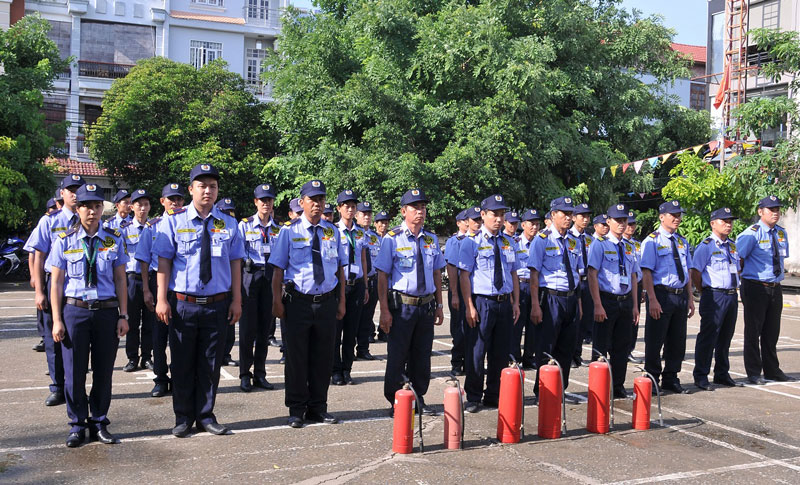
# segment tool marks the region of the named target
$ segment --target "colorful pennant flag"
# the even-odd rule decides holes
[[[644,198],[646,194],[644,193],[639,193],[640,198],[642,199]]]
[[[638,173],[639,173],[644,162],[644,160],[639,160],[635,162],[634,163],[634,168],[637,174]]]
[[[626,163],[622,165],[622,170],[624,174],[628,168],[631,164],[632,163]]]
[[[615,177],[616,171],[618,167],[618,165],[612,165],[610,168],[612,175],[612,177]]]
[[[606,170],[606,167],[601,167],[601,177],[602,179],[604,175]]]
[[[703,146],[704,145],[698,145],[692,148],[692,149],[694,152],[696,156],[700,150]]]
[[[657,157],[653,157],[648,160],[650,164],[651,168],[655,168],[658,163],[659,158]]]

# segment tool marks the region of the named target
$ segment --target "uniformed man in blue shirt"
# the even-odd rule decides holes
[[[521,220],[518,212],[513,210],[509,210],[505,215],[504,224],[504,229],[503,234],[508,236],[512,238],[517,242],[519,237],[517,233],[519,226]]]
[[[465,331],[466,343],[466,372],[465,389],[468,402],[464,410],[473,414],[481,409],[481,397],[485,407],[497,407],[499,396],[500,373],[507,364],[515,325],[519,319],[519,281],[517,273],[520,263],[516,256],[517,244],[513,239],[501,233],[505,211],[509,210],[502,195],[496,194],[481,201],[482,230],[460,241],[458,269],[461,270],[460,281],[462,293],[465,297],[465,319],[468,327]],[[487,368],[484,372],[484,360],[488,360]],[[486,376],[486,386],[484,390],[484,376]]]
[[[337,418],[327,412],[327,396],[333,369],[336,332],[336,321],[345,316],[345,282],[343,269],[348,263],[346,248],[342,247],[339,231],[335,225],[321,219],[326,195],[325,185],[319,180],[311,180],[303,185],[300,192],[301,216],[283,226],[273,246],[269,262],[273,267],[273,315],[285,322],[283,340],[286,352],[285,381],[285,402],[290,414],[288,424],[294,428],[302,428],[305,421],[333,424],[338,422]]]
[[[694,287],[702,290],[699,307],[701,322],[695,345],[695,364],[693,372],[695,386],[702,390],[713,391],[708,380],[713,356],[715,360],[714,383],[732,387],[738,384],[730,377],[729,348],[734,333],[738,312],[739,256],[735,243],[729,238],[735,218],[730,208],[726,207],[713,211],[710,218],[711,234],[698,245],[694,252],[690,272]]]
[[[516,360],[522,364],[523,368],[528,369],[535,368],[535,327],[530,319],[531,304],[530,293],[530,271],[527,265],[530,246],[540,229],[542,220],[539,212],[535,209],[530,209],[523,212],[521,217],[522,233],[519,237],[517,255],[520,267],[517,271],[520,289],[520,319],[514,327],[512,342],[512,352]],[[521,348],[523,329],[525,334],[524,343]]]
[[[236,218],[235,205],[232,199],[227,197],[221,199],[217,202],[216,206],[222,213],[230,216]]]
[[[276,194],[272,184],[261,184],[254,188],[254,202],[256,213],[241,220],[238,226],[239,234],[244,243],[245,253],[242,276],[243,309],[239,327],[239,364],[240,390],[251,393],[253,386],[268,390],[275,388],[266,378],[266,361],[269,345],[268,335],[272,321],[272,282],[273,270],[267,261],[271,254],[273,241],[277,238],[280,228],[273,219],[273,207]]]
[[[375,264],[381,245],[381,239],[371,228],[373,212],[372,204],[367,201],[361,201],[357,207],[356,222],[364,232],[365,238],[364,247],[366,251],[366,263],[365,270],[367,277],[367,294],[366,302],[362,309],[357,333],[356,360],[378,360],[369,351],[369,344],[374,341],[375,326],[373,320],[374,313],[378,302],[377,295],[377,271]]]
[[[635,232],[637,228],[637,221],[635,213],[629,209],[626,228],[623,236],[623,240],[633,245],[635,249],[635,255],[637,259],[637,265],[641,258],[641,242],[634,238]],[[644,359],[634,356],[633,352],[638,338],[639,322],[637,318],[632,327],[632,332],[628,357],[628,361],[634,364],[644,364]],[[645,295],[643,289],[641,275],[641,268],[637,274],[638,282],[638,288],[639,300],[633,304],[639,309],[639,313],[641,313],[641,304],[645,299]]]
[[[331,381],[332,385],[341,385],[354,384],[351,374],[352,364],[355,359],[354,352],[362,308],[368,297],[366,290],[367,278],[364,270],[367,264],[367,257],[365,245],[366,238],[364,231],[355,224],[355,217],[357,210],[358,199],[352,190],[346,189],[337,196],[337,205],[340,219],[337,225],[341,241],[341,246],[346,253],[347,264],[344,268],[346,311],[344,317],[337,322],[337,330],[334,359],[334,366]]]
[[[219,190],[219,172],[212,164],[199,164],[191,170],[189,192],[192,200],[186,207],[168,212],[159,224],[157,237],[152,250],[160,257],[157,278],[158,294],[156,312],[158,319],[169,325],[169,342],[172,360],[173,408],[176,419],[172,434],[177,437],[188,437],[195,422],[200,430],[218,435],[228,433],[227,427],[218,423],[213,411],[225,349],[225,339],[228,326],[236,323],[241,315],[241,261],[244,256],[244,248],[235,220],[214,207]]]
[[[582,309],[581,317],[576,324],[576,342],[571,367],[577,368],[583,365],[582,355],[583,343],[590,344],[592,340],[593,318],[594,311],[593,302],[589,295],[587,275],[586,270],[579,270],[580,278],[580,293],[588,297],[581,298]],[[591,235],[587,234],[586,230],[591,220],[591,207],[586,203],[576,204],[573,214],[573,224],[569,231],[578,241],[581,254],[585,266],[588,256],[589,249],[594,239]],[[600,237],[603,234],[595,234]]]
[[[231,353],[236,340],[236,330],[235,325],[232,325],[227,328],[225,343],[225,352],[222,364],[224,366],[231,366],[235,367],[239,366],[239,362],[233,359]],[[232,199],[226,197],[219,200],[216,205],[220,212],[236,219],[235,205]]]
[[[777,353],[777,343],[780,332],[780,322],[783,303],[781,282],[784,278],[784,261],[789,255],[789,245],[786,230],[778,224],[782,202],[775,196],[769,196],[762,199],[758,205],[759,221],[742,232],[737,238],[736,245],[742,262],[741,287],[745,326],[744,333],[744,363],[749,382],[753,384],[764,384],[766,379],[783,382],[796,380],[786,375],[780,368]]]
[[[460,242],[466,237],[469,227],[466,208],[456,215],[456,220],[458,231],[447,240],[444,253],[449,284],[448,291],[448,303],[450,314],[450,334],[452,339],[451,362],[451,374],[457,376],[464,375],[464,369],[466,349],[464,335],[464,305],[459,283],[459,272],[457,268]]]
[[[428,199],[422,189],[411,189],[402,196],[400,202],[403,223],[389,231],[383,240],[376,264],[378,271],[378,293],[380,301],[380,325],[388,338],[387,349],[388,353],[384,384],[384,397],[393,405],[396,391],[402,387],[402,374],[407,375],[419,399],[416,411],[428,415],[436,415],[435,411],[426,405],[424,398],[429,386],[434,325],[441,325],[444,319],[441,290],[441,269],[445,267],[445,261],[436,235],[424,230]]]
[[[289,203],[289,210],[288,214],[290,221],[292,221],[298,218],[302,215],[303,209],[300,203],[300,198],[292,198]]]
[[[601,214],[594,217],[592,221],[593,223],[594,237],[605,236],[609,233],[608,218],[608,214]]]
[[[64,390],[64,371],[61,352],[62,348],[61,344],[53,339],[52,335],[53,319],[50,304],[50,266],[45,263],[50,252],[53,241],[63,232],[74,226],[79,220],[76,210],[77,206],[76,192],[79,187],[85,184],[83,178],[76,174],[71,174],[62,179],[60,186],[60,193],[64,203],[60,210],[42,217],[25,245],[34,250],[35,268],[33,275],[35,290],[35,301],[37,310],[41,310],[44,330],[43,334],[49,375],[51,380],[49,396],[45,399],[45,405],[50,406],[59,405],[65,403]]]
[[[23,250],[29,253],[28,262],[28,266],[30,278],[29,283],[31,288],[35,290],[35,283],[34,279],[35,267],[35,249],[29,245],[30,241],[30,236],[23,247]],[[40,337],[40,342],[33,347],[33,350],[37,352],[45,352],[44,335],[45,330],[43,312],[37,308],[37,330]],[[45,216],[53,213],[60,209],[60,205],[55,198],[52,198],[47,201],[47,210]],[[57,194],[61,191],[57,188],[56,192]],[[56,196],[60,198],[60,194]]]
[[[147,309],[155,315],[155,298],[158,293],[157,285],[158,256],[152,249],[157,233],[157,227],[163,217],[167,216],[169,211],[182,208],[184,201],[183,192],[179,185],[173,182],[165,185],[162,189],[160,202],[164,210],[163,216],[150,219],[143,230],[134,254],[128,252],[139,264],[142,281],[142,288],[144,303]],[[154,386],[151,392],[151,397],[163,397],[169,393],[171,384],[168,374],[168,366],[166,352],[168,341],[168,325],[154,318],[153,327],[153,360]]]
[[[125,269],[127,276],[129,323],[129,330],[126,337],[125,349],[128,360],[122,370],[126,372],[136,371],[141,362],[141,368],[153,370],[153,363],[151,359],[153,343],[153,328],[155,324],[155,314],[145,306],[143,287],[143,279],[148,278],[148,272],[141,273],[141,264],[135,258],[136,251],[146,227],[151,206],[150,196],[145,189],[136,189],[130,195],[131,219],[122,221],[118,229],[127,247],[127,251],[130,257]]]
[[[661,388],[677,393],[687,393],[680,383],[678,375],[685,355],[687,323],[687,318],[694,314],[694,306],[691,282],[688,271],[690,254],[688,241],[677,233],[684,212],[678,201],[666,201],[659,206],[660,226],[645,239],[642,244],[640,266],[642,271],[643,287],[647,294],[647,315],[645,327],[645,370],[657,379],[661,378]],[[662,373],[662,347],[664,364]]]
[[[328,203],[326,203],[322,213],[322,219],[327,221],[333,223],[334,219],[334,208],[332,204]]]
[[[388,232],[390,218],[388,212],[383,210],[376,213],[373,220],[375,231],[378,236],[381,243]],[[377,329],[377,334],[376,339],[383,342],[387,341],[386,335],[378,324]]]
[[[625,204],[617,204],[608,208],[607,224],[610,232],[605,236],[598,236],[590,246],[587,265],[589,292],[585,297],[593,299],[593,349],[609,359],[613,381],[613,396],[618,399],[630,397],[624,388],[632,325],[639,318],[638,299],[638,265],[634,246],[629,242],[624,241],[623,236],[628,216]],[[592,360],[596,360],[597,356],[593,353]]]
[[[577,323],[580,317],[581,307],[581,299],[589,296],[580,294],[579,288],[581,269],[585,268],[578,240],[569,232],[575,207],[570,197],[560,197],[551,201],[550,208],[550,227],[540,232],[531,244],[527,263],[530,270],[531,320],[537,327],[537,353],[536,357],[537,369],[547,363],[548,359],[545,353],[552,355],[561,365],[564,389],[567,389],[571,362],[576,341]],[[538,398],[539,386],[538,369],[534,392]]]
[[[93,184],[84,184],[77,189],[76,195],[79,223],[60,233],[54,242],[48,261],[52,276],[50,297],[53,319],[52,338],[61,344],[65,375],[65,388],[70,429],[65,445],[71,448],[79,446],[85,441],[85,430],[89,428],[90,438],[106,444],[116,444],[117,440],[107,429],[109,422],[107,416],[110,405],[113,368],[120,339],[128,330],[127,300],[125,267],[129,259],[121,234],[117,230],[100,228],[103,209],[103,189]],[[86,376],[89,365],[91,352],[92,388],[88,398],[86,392]]]
[[[132,219],[131,212],[131,199],[129,191],[125,189],[121,189],[114,196],[113,201],[117,211],[115,215],[104,223],[104,227],[112,229],[119,229],[123,222],[128,222]]]

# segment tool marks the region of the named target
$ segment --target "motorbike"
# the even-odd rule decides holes
[[[7,276],[25,273],[28,273],[28,254],[23,248],[25,241],[17,237],[12,236],[0,243],[0,275]]]

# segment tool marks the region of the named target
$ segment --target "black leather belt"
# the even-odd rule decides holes
[[[580,276],[580,281],[584,282],[588,281],[588,275],[584,275]]]
[[[519,278],[519,283],[522,284],[528,284],[530,283],[530,279],[528,278]]]
[[[204,296],[197,296],[185,294],[183,293],[175,292],[175,295],[178,300],[184,301],[201,305],[204,305],[222,301],[230,297],[230,294],[227,292],[219,293],[214,295]]]
[[[66,304],[73,305],[82,308],[94,311],[95,310],[111,308],[118,308],[119,304],[118,300],[114,299],[101,300],[97,300],[89,302],[83,301],[83,300],[70,297],[66,297]]]
[[[748,279],[743,279],[743,281],[750,283],[767,287],[777,287],[781,285],[781,283],[779,282],[764,282],[756,280]]]
[[[703,290],[709,290],[714,292],[718,292],[730,295],[734,295],[737,294],[737,289],[728,289],[718,288],[708,287],[704,287]]]
[[[310,302],[315,303],[320,303],[334,297],[336,293],[335,289],[330,291],[326,293],[315,295],[309,294],[305,294],[293,289],[286,289],[286,294],[291,298],[297,298],[301,300]]]
[[[632,293],[633,292],[629,292],[625,294],[619,295],[608,292],[600,291],[600,295],[602,298],[606,298],[612,300],[619,301],[623,301],[631,297]]]
[[[127,272],[127,276],[139,281],[143,280],[142,279],[142,275],[139,273],[131,272]]]
[[[673,294],[679,295],[684,293],[685,289],[686,288],[673,288],[662,285],[657,285],[656,284],[655,289],[664,291]]]
[[[484,295],[476,294],[473,296],[483,298],[498,302],[503,302],[509,299],[510,298],[510,294],[495,295]]]
[[[358,282],[358,278],[354,278],[356,279],[349,280],[345,280],[346,287],[347,286],[353,286]]]
[[[429,303],[435,298],[433,294],[424,295],[420,296],[414,296],[405,294],[401,292],[396,292],[400,297],[400,299],[403,304],[413,306],[421,306]]]
[[[577,292],[575,290],[567,291],[561,291],[555,290],[545,287],[541,289],[552,295],[557,296],[564,297],[568,297],[573,295]]]

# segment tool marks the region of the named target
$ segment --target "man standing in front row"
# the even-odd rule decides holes
[[[433,325],[441,325],[444,321],[441,288],[441,270],[446,265],[440,249],[437,236],[423,229],[428,201],[422,189],[411,189],[401,197],[401,211],[404,221],[401,225],[390,230],[384,239],[375,265],[378,271],[378,294],[380,301],[380,325],[388,340],[387,348],[388,353],[384,384],[384,395],[390,404],[394,403],[395,392],[402,387],[402,373],[406,373],[419,399],[417,411],[427,415],[436,415],[434,410],[425,405],[424,398],[430,382],[431,351],[434,334]]]
[[[661,377],[661,388],[677,393],[687,393],[680,383],[678,375],[685,355],[687,323],[687,318],[694,314],[691,283],[688,272],[689,264],[689,243],[677,231],[684,212],[678,201],[668,201],[661,204],[659,208],[660,227],[646,238],[642,244],[640,264],[643,276],[643,287],[647,294],[647,317],[645,327],[645,369],[657,380]],[[664,365],[662,374],[662,347],[663,349]]]
[[[743,262],[742,277],[742,299],[745,325],[744,336],[744,363],[749,382],[753,384],[765,384],[764,378],[781,382],[794,381],[780,369],[776,348],[780,332],[780,322],[783,303],[781,282],[784,278],[784,259],[789,256],[789,245],[785,229],[777,224],[780,217],[781,201],[775,196],[767,196],[758,203],[759,221],[741,233],[737,239],[739,255]]]
[[[326,186],[319,180],[312,180],[302,185],[300,202],[302,212],[297,218],[283,226],[273,247],[269,262],[274,272],[272,281],[273,315],[285,322],[283,340],[285,348],[285,403],[290,413],[288,424],[293,428],[302,428],[305,421],[335,424],[339,420],[327,412],[327,396],[333,368],[336,331],[336,321],[345,316],[345,283],[342,267],[348,264],[346,249],[341,246],[339,229],[331,223],[321,219],[326,197]]]
[[[228,325],[234,325],[241,317],[241,261],[244,255],[244,247],[237,228],[236,220],[213,207],[219,192],[219,172],[211,164],[199,164],[191,170],[189,190],[192,202],[183,208],[169,211],[160,223],[153,250],[159,257],[157,280],[158,293],[156,311],[159,320],[169,325],[169,339],[173,388],[173,407],[176,424],[172,431],[173,436],[182,438],[190,435],[193,423],[200,429],[216,435],[227,434],[228,428],[218,422],[213,412],[224,354]]]
[[[699,313],[701,318],[700,329],[696,339],[695,354],[695,364],[693,372],[695,386],[702,390],[712,391],[708,379],[712,357],[715,359],[714,382],[726,386],[738,386],[729,375],[730,366],[728,357],[730,344],[733,337],[738,313],[739,259],[735,244],[729,238],[735,218],[728,207],[713,211],[710,221],[712,233],[698,245],[694,252],[690,271],[694,287],[702,290],[699,307]]]

